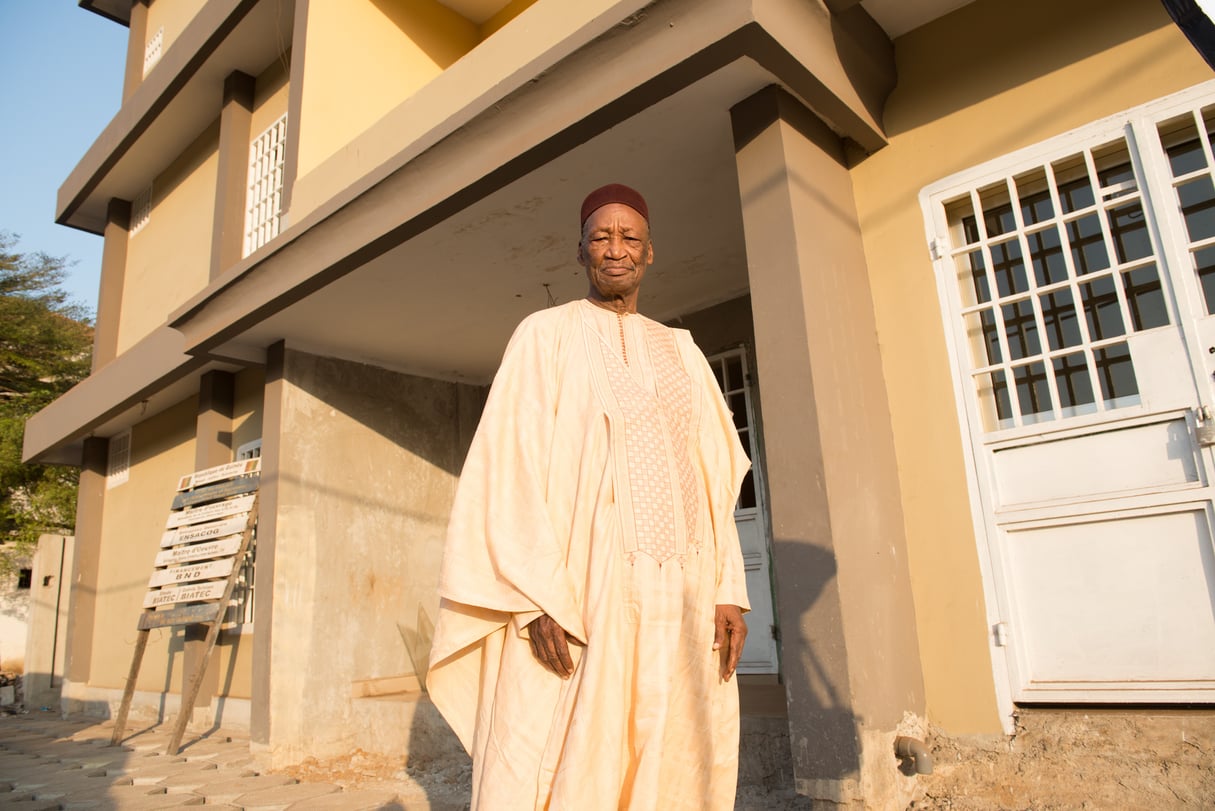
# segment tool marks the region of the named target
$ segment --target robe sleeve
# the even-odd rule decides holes
[[[742,481],[751,465],[740,441],[730,412],[707,360],[688,335],[681,348],[691,375],[702,391],[703,404],[699,428],[700,460],[708,497],[710,517],[712,521],[717,570],[716,595],[715,604],[737,605],[744,611],[750,610],[745,581],[745,571],[734,513]]]
[[[548,462],[554,438],[559,373],[568,330],[561,329],[561,321],[538,313],[524,320],[511,339],[493,383],[458,483],[448,531],[439,583],[440,609],[431,656],[431,683],[436,670],[510,623],[513,616],[547,613],[571,635],[585,643],[586,634],[566,563],[566,551],[557,540],[547,507]]]

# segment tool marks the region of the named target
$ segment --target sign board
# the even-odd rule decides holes
[[[143,612],[138,624],[138,630],[145,631],[154,628],[175,625],[213,622],[219,618],[223,608],[221,604],[217,602],[186,605],[154,611],[148,610]]]
[[[156,589],[149,591],[145,597],[143,604],[143,608],[151,608],[183,602],[189,602],[209,600],[216,600],[223,596],[227,586],[227,581],[212,581],[206,583],[175,587]]]
[[[200,471],[181,477],[177,488],[178,492],[200,487],[209,484],[260,471],[260,457],[229,463]]]
[[[254,496],[249,495],[241,498],[235,498],[216,502],[191,509],[171,512],[166,523],[167,529],[185,525],[192,525],[234,515],[240,513],[247,513],[253,504]]]
[[[257,489],[259,474],[254,474],[242,478],[211,484],[195,490],[179,493],[175,498],[172,505],[174,510],[215,501],[222,498],[253,492]]]
[[[241,536],[233,536],[212,542],[184,545],[162,551],[156,557],[155,566],[159,567],[166,566],[194,561],[235,555],[239,549],[241,542]]]
[[[183,687],[180,712],[166,752],[176,755],[217,639],[223,614],[231,599],[244,556],[248,553],[257,521],[257,492],[260,476],[260,459],[256,458],[209,468],[181,477],[172,504],[143,603],[131,667],[115,721],[111,742],[116,744],[121,741],[150,629],[165,626],[205,623],[209,625],[204,645],[206,652]]]
[[[190,584],[227,577],[232,571],[234,560],[232,556],[223,559],[156,570],[148,581],[149,588],[176,585]]]
[[[186,603],[226,602],[230,597],[235,575],[239,568],[238,558],[246,548],[252,530],[250,515],[254,507],[260,475],[260,459],[256,458],[209,468],[182,477],[160,543],[162,550],[157,556],[143,604],[144,609],[154,610]],[[184,622],[197,622],[195,613],[178,611]]]
[[[163,534],[160,546],[165,548],[202,541],[215,539],[242,532],[247,522],[247,512],[242,512],[222,520],[200,524],[190,525],[184,528],[177,528]]]

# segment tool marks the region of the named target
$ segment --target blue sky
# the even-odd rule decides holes
[[[76,0],[0,0],[0,30],[4,34],[0,53],[0,100],[7,120],[0,128],[0,229],[18,235],[16,250],[22,253],[42,252],[76,261],[65,286],[77,302],[95,312],[102,247],[101,237],[54,223],[57,190],[120,107],[127,28],[77,6]]]

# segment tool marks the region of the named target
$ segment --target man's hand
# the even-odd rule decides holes
[[[747,629],[740,607],[733,605],[718,604],[715,609],[715,631],[713,650],[721,652],[721,677],[728,682],[734,672],[741,655],[747,633]]]
[[[543,614],[527,625],[530,644],[534,656],[547,668],[562,678],[568,678],[573,673],[574,667],[570,654],[566,632],[547,614]]]

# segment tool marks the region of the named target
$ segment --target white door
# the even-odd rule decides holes
[[[1172,702],[1215,700],[1215,558],[1213,520],[1215,323],[1215,159],[1212,154],[1215,88],[1207,85],[1013,155],[925,190],[924,199],[958,384],[959,406],[968,432],[994,659],[1005,667],[1013,701]]]
[[[740,348],[710,357],[710,364],[731,410],[740,439],[752,462],[752,467],[743,482],[735,514],[746,572],[746,583],[752,611],[747,615],[748,634],[737,672],[747,674],[774,674],[778,672],[778,662],[772,592],[766,506],[763,500],[765,489],[761,486],[763,466],[755,424],[751,382],[745,350]]]

